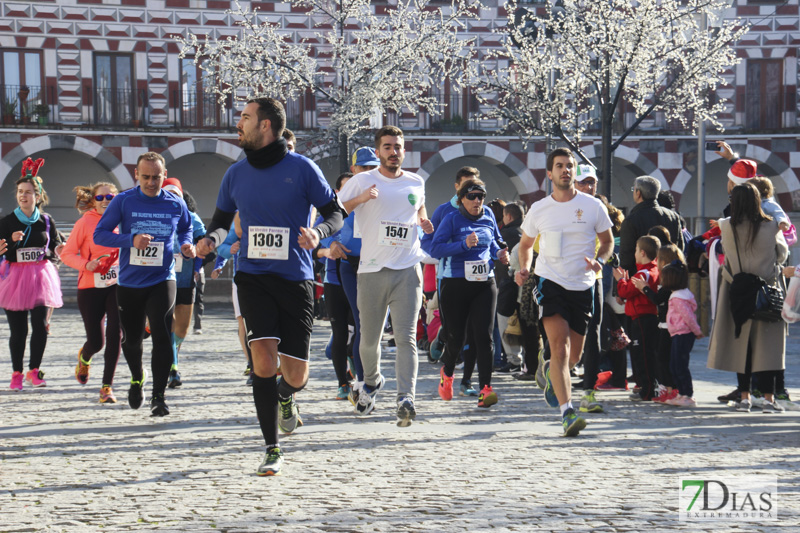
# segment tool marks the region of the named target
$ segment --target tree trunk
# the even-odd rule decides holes
[[[604,183],[604,194],[610,203],[612,200],[612,162],[613,154],[611,149],[612,145],[613,111],[610,104],[606,104],[601,107],[601,172]]]
[[[348,137],[344,134],[339,134],[339,151],[338,157],[339,163],[339,173],[341,174],[349,171],[351,166],[349,162],[349,141]]]

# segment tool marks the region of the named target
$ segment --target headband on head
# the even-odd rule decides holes
[[[685,268],[685,264],[681,261],[678,259],[674,259],[670,264],[670,266],[675,267],[679,269],[681,269]]]
[[[42,195],[42,187],[41,178],[37,178],[38,171],[44,163],[44,158],[38,158],[35,162],[29,156],[23,163],[21,171],[22,171],[22,178],[31,178],[36,185],[38,190],[38,194]]]
[[[485,194],[486,194],[486,189],[481,185],[477,184],[473,184],[468,187],[466,193],[474,192],[475,191],[479,191]]]

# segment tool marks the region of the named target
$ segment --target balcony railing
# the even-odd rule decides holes
[[[16,125],[44,125],[48,124],[51,114],[55,107],[53,103],[55,100],[53,87],[9,85],[0,85],[0,113],[3,126]]]
[[[394,110],[386,110],[384,124],[397,126],[405,130],[418,130],[449,133],[460,133],[470,131],[488,131],[497,127],[484,127],[480,120],[480,108],[476,97],[472,93],[463,94],[459,93],[446,95],[435,95],[439,105],[440,113],[434,116],[422,111],[403,110],[399,112]]]
[[[228,129],[235,126],[234,110],[229,96],[221,105],[216,96],[192,90],[174,91],[171,99],[176,107],[176,127],[180,129]]]
[[[147,109],[147,92],[142,89],[109,89],[87,86],[84,94],[90,95],[90,102],[91,110],[88,118],[91,124],[102,126],[129,127],[139,127],[145,124],[146,118],[145,110]]]

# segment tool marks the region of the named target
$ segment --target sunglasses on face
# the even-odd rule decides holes
[[[95,200],[99,202],[103,201],[104,199],[110,201],[115,197],[115,194],[108,194],[104,195],[99,195],[95,196]]]
[[[470,193],[466,194],[466,199],[473,201],[478,199],[482,200],[485,199],[486,194],[480,193]]]

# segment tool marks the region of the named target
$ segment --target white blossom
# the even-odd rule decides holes
[[[316,22],[314,36],[294,43],[284,29],[269,21],[265,14],[248,10],[237,3],[236,9],[230,11],[241,28],[240,35],[220,40],[209,40],[191,33],[179,40],[182,44],[182,56],[194,55],[204,74],[204,86],[215,92],[221,100],[231,95],[239,100],[266,95],[283,101],[298,98],[310,91],[317,100],[318,111],[329,110],[330,116],[324,133],[327,150],[318,150],[319,154],[332,153],[340,138],[349,139],[370,128],[370,119],[384,111],[423,110],[435,115],[442,111],[440,102],[430,93],[448,78],[456,89],[474,75],[469,58],[472,52],[472,40],[464,37],[465,18],[474,17],[480,5],[477,0],[453,0],[450,6],[432,6],[430,0],[398,0],[396,5],[387,6],[386,14],[376,15],[369,0],[292,0],[292,4],[306,9],[309,17]]]
[[[599,120],[603,131],[604,162],[616,148],[643,120],[657,111],[663,112],[665,120],[678,120],[685,129],[693,129],[699,120],[706,120],[722,130],[717,115],[724,110],[724,100],[710,102],[709,95],[724,81],[721,75],[738,61],[733,45],[748,29],[740,19],[720,20],[727,2],[719,0],[564,0],[554,16],[537,16],[530,10],[522,22],[535,29],[524,36],[521,23],[515,26],[514,15],[519,5],[508,3],[510,37],[486,65],[477,82],[482,103],[490,106],[486,116],[501,119],[526,142],[537,136],[552,135],[578,151],[580,140],[594,120]],[[612,125],[621,101],[627,102],[634,110],[635,118],[612,143]],[[710,29],[702,28],[702,13],[707,16]],[[552,12],[553,4],[548,2],[548,12]]]

